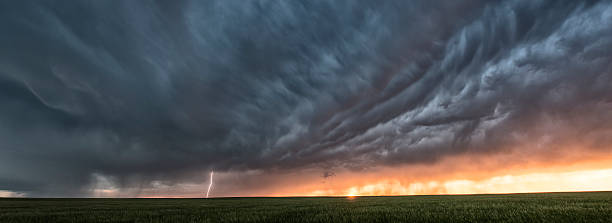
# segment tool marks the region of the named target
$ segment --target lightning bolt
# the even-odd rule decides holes
[[[210,183],[208,187],[207,193],[206,194],[206,198],[210,198],[209,197],[210,190],[213,184],[213,176],[214,172],[212,170],[210,173]]]

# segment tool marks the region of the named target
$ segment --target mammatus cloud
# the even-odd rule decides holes
[[[0,39],[0,190],[23,192],[33,196],[86,196],[92,184],[103,188],[126,187],[145,188],[155,184],[193,183],[204,178],[209,171],[252,171],[263,173],[322,168],[326,177],[330,168],[346,168],[357,171],[382,166],[435,163],[440,159],[457,155],[482,155],[512,152],[527,154],[609,152],[612,130],[612,56],[608,51],[612,46],[612,3],[604,1],[484,1],[386,1],[382,2],[362,1],[183,1],[161,2],[113,1],[98,2],[28,1],[0,3],[0,28],[6,32]]]

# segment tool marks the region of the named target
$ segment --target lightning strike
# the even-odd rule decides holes
[[[209,198],[209,194],[212,186],[213,184],[213,177],[214,171],[211,171],[210,176],[210,183],[206,194],[206,198]]]

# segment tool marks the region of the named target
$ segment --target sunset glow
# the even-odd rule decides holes
[[[493,177],[485,180],[458,180],[419,182],[404,184],[397,180],[383,180],[342,190],[318,191],[308,194],[311,196],[339,196],[345,193],[347,197],[362,196],[416,195],[439,194],[488,194],[511,193],[550,192],[585,191],[605,191],[612,187],[612,169],[605,169],[603,170],[594,170],[570,172],[558,173],[537,173],[522,175],[509,175]]]
[[[493,194],[516,193],[560,192],[577,191],[606,191],[612,188],[612,168],[610,168],[611,159],[588,159],[577,162],[560,163],[556,162],[528,163],[517,164],[508,168],[497,168],[486,162],[479,162],[472,165],[470,159],[457,158],[444,161],[425,170],[414,166],[374,170],[368,173],[359,173],[343,172],[334,178],[314,184],[310,184],[299,181],[300,187],[296,187],[289,184],[285,187],[276,188],[282,193],[266,194],[259,194],[266,196],[345,196],[350,197],[363,196],[427,195],[432,194]],[[457,172],[447,171],[452,163],[461,163],[461,167],[455,167]],[[499,156],[494,159],[503,159]]]

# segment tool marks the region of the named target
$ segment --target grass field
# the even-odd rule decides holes
[[[288,198],[226,198],[204,199],[24,199],[16,198],[0,199],[0,222],[159,222],[612,222],[612,192],[586,192],[584,193],[554,193],[491,195],[445,195],[423,196],[371,197],[357,197],[353,199],[342,197]]]

